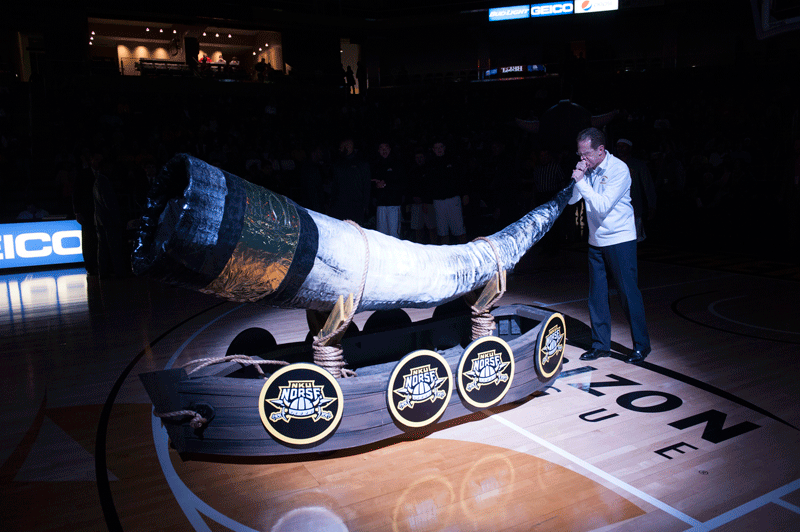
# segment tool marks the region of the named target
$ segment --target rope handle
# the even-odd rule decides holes
[[[242,354],[234,355],[221,357],[197,359],[187,363],[184,367],[197,364],[199,365],[187,373],[188,376],[203,368],[212,365],[231,361],[240,363],[245,366],[255,366],[260,375],[266,377],[260,365],[288,365],[288,362],[279,360],[258,360]]]
[[[165,413],[153,412],[156,417],[163,419],[180,418],[190,416],[193,418],[189,423],[192,428],[198,429],[203,427],[209,421],[197,412],[192,410],[181,410],[172,412]]]
[[[494,243],[489,239],[485,237],[479,237],[474,240],[481,240],[486,241],[490,246],[494,254],[498,268],[498,272],[486,286],[475,304],[471,305],[472,315],[472,341],[476,340],[481,337],[490,335],[495,327],[494,317],[489,310],[504,294],[506,290],[506,272],[502,268],[499,253]]]
[[[357,311],[364,293],[370,258],[369,242],[365,232],[357,223],[351,220],[345,220],[358,230],[364,242],[365,250],[364,266],[358,291],[352,305],[349,305],[341,324],[335,330],[320,336],[314,336],[312,344],[314,352],[314,363],[326,369],[336,378],[356,376],[355,372],[344,368],[347,363],[344,359],[340,343],[333,345],[327,345],[329,341],[337,337],[347,329]]]

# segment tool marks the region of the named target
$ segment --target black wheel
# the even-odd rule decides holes
[[[277,346],[277,343],[272,334],[263,328],[254,327],[245,330],[238,334],[231,343],[226,353],[226,356],[238,355],[255,356],[261,356]]]
[[[463,297],[460,297],[456,299],[438,306],[434,310],[433,317],[436,318],[454,315],[467,314],[471,312],[470,306],[465,301]]]
[[[411,324],[412,320],[404,310],[400,309],[392,309],[388,310],[383,310],[375,311],[366,321],[363,328],[364,332],[392,328],[400,328]]]

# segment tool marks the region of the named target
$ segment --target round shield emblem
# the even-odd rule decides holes
[[[277,441],[289,445],[311,445],[319,443],[335,431],[341,419],[343,410],[343,393],[336,379],[326,370],[313,364],[299,363],[283,367],[274,373],[263,386],[259,398],[259,412],[264,426]]]
[[[535,354],[535,364],[537,373],[543,378],[548,379],[554,376],[560,367],[563,358],[566,341],[566,332],[565,321],[563,317],[560,313],[553,313],[547,320],[541,329]]]
[[[471,343],[465,350],[460,360],[457,380],[459,393],[464,401],[475,408],[488,408],[498,403],[506,395],[513,381],[514,371],[514,360],[512,351],[508,343],[498,337],[490,336],[485,336]]]
[[[406,355],[395,367],[390,378],[387,393],[388,406],[393,418],[402,425],[415,428],[426,426],[436,421],[444,412],[449,402],[453,387],[451,370],[446,360],[438,353],[428,350],[419,350]]]

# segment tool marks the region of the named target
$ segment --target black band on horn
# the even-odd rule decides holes
[[[140,226],[138,240],[132,256],[133,271],[138,275],[145,275],[171,284],[199,290],[220,274],[235,248],[241,234],[246,197],[236,178],[231,180],[229,174],[185,154],[179,154],[166,163],[149,192],[147,204]]]
[[[285,278],[276,291],[263,299],[263,303],[280,307],[284,306],[292,300],[295,296],[313,267],[318,250],[319,233],[316,224],[306,210],[290,200],[295,207],[300,221],[300,234],[294,257]]]

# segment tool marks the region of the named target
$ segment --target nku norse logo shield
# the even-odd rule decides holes
[[[464,402],[473,407],[481,409],[495,405],[506,395],[513,381],[515,367],[513,353],[508,343],[498,337],[486,336],[472,342],[465,350],[460,360],[457,377],[459,392]]]
[[[393,391],[404,398],[396,407],[400,410],[407,408],[413,408],[415,404],[427,401],[432,401],[445,398],[446,392],[440,388],[448,380],[439,376],[436,368],[432,368],[429,364],[422,366],[411,368],[409,374],[403,375],[403,386]]]
[[[466,386],[466,391],[479,390],[483,385],[497,384],[508,381],[509,377],[504,372],[511,362],[504,362],[501,356],[494,349],[477,353],[476,357],[472,360],[472,368],[463,374],[472,380]]]
[[[343,393],[338,383],[329,372],[313,364],[300,363],[284,367],[274,373],[263,386],[259,398],[259,414],[266,429],[279,442],[289,445],[313,445],[322,441],[336,430],[343,412]]]
[[[452,391],[452,372],[446,360],[438,353],[428,350],[419,350],[405,356],[395,367],[390,378],[387,390],[387,400],[390,412],[397,422],[408,427],[421,427],[435,422],[445,410],[449,402]]]
[[[335,397],[324,397],[323,392],[323,386],[315,385],[315,381],[289,381],[287,386],[279,386],[280,393],[276,399],[265,399],[279,410],[270,414],[270,421],[274,422],[280,420],[288,423],[293,418],[310,418],[315,422],[321,419],[328,420],[332,419],[333,412],[323,409],[336,399]]]
[[[537,345],[536,358],[535,362],[537,372],[544,378],[551,378],[559,369],[562,361],[566,343],[566,330],[564,318],[560,313],[553,313],[542,327]]]

